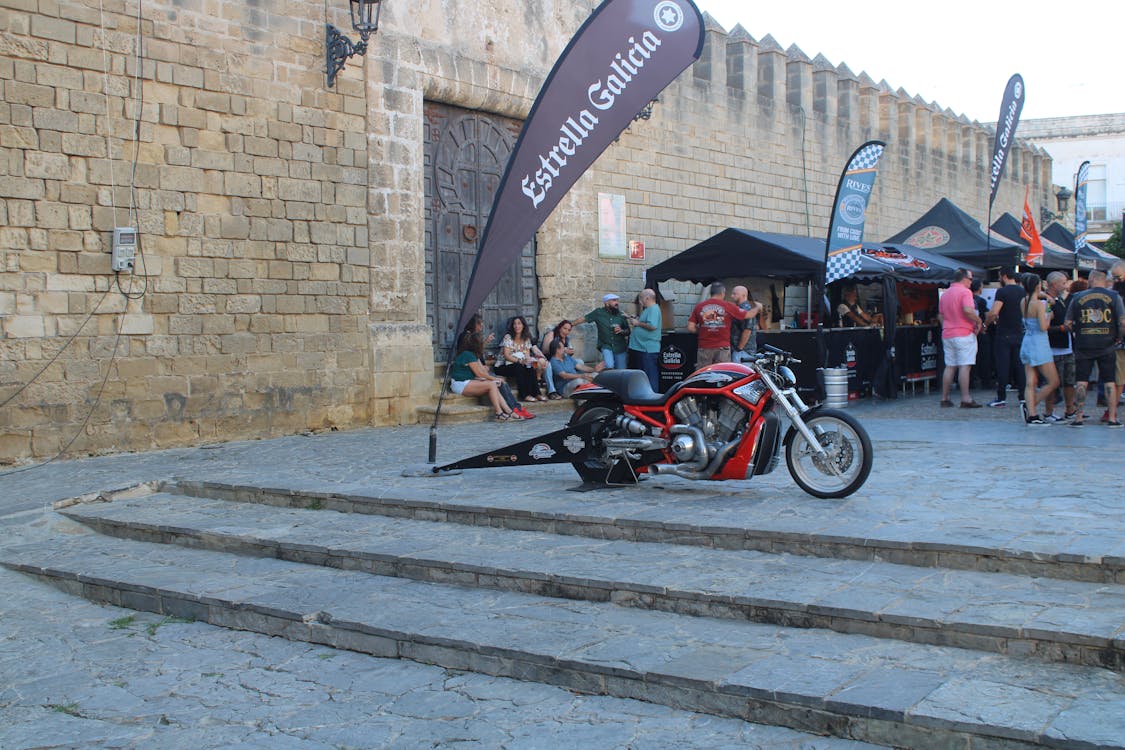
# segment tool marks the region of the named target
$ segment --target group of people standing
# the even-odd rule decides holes
[[[945,361],[941,407],[955,406],[949,398],[955,376],[960,384],[962,409],[981,407],[969,395],[970,371],[977,359],[977,338],[985,326],[996,325],[991,341],[995,364],[997,397],[987,405],[996,409],[1006,406],[1008,385],[1014,381],[1023,420],[1030,426],[1064,422],[1076,427],[1085,424],[1084,404],[1094,370],[1104,390],[1106,409],[1101,421],[1111,427],[1121,427],[1117,414],[1118,397],[1125,384],[1125,301],[1125,261],[1120,261],[1111,268],[1112,280],[1104,271],[1092,271],[1087,279],[1069,280],[1065,273],[1052,271],[1044,281],[1036,274],[1001,271],[1001,283],[991,308],[972,292],[980,287],[968,269],[957,269],[953,283],[939,300]],[[1054,414],[1060,385],[1066,409],[1061,417]]]

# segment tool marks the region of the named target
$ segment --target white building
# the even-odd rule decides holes
[[[1085,160],[1090,162],[1087,197],[1088,238],[1092,241],[1107,239],[1125,211],[1125,113],[1114,114],[1037,119],[1021,121],[1018,126],[1018,136],[1041,147],[1049,153],[1053,161],[1052,182],[1057,186],[1073,191],[1078,168]],[[1063,216],[1053,216],[1073,230],[1074,224],[1074,201],[1070,199],[1066,209]]]

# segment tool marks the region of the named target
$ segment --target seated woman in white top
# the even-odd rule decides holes
[[[507,332],[501,342],[500,351],[494,369],[499,375],[515,378],[520,399],[530,402],[547,400],[546,396],[541,396],[538,381],[547,368],[547,360],[533,342],[524,316],[515,316],[509,320]]]

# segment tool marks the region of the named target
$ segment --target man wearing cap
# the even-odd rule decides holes
[[[627,365],[627,351],[629,339],[629,322],[619,308],[619,295],[610,293],[603,296],[603,307],[595,310],[573,321],[574,326],[587,322],[594,323],[597,329],[597,346],[601,353],[605,369],[625,369]]]

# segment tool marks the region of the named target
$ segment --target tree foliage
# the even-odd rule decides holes
[[[1122,244],[1122,224],[1118,222],[1115,226],[1111,235],[1106,241],[1103,246],[1104,250],[1117,256],[1125,258],[1125,248]]]

